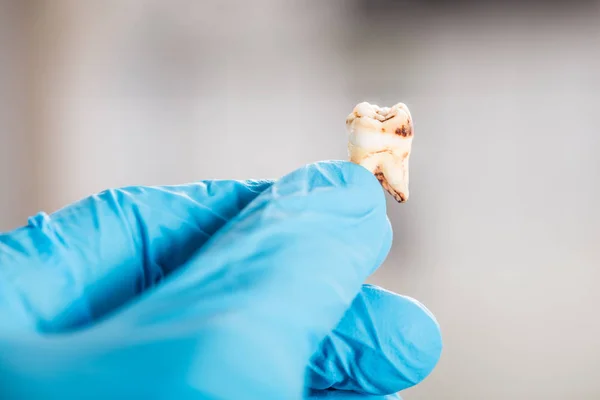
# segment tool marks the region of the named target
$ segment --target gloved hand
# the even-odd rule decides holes
[[[362,283],[383,262],[391,245],[392,233],[386,214],[384,193],[376,179],[365,168],[344,162],[325,162],[303,167],[277,181],[209,181],[180,186],[123,188],[92,196],[50,215],[38,214],[25,227],[0,236],[0,399],[317,399],[398,399],[397,395],[385,396],[418,383],[431,372],[441,353],[440,331],[432,315],[417,301]]]

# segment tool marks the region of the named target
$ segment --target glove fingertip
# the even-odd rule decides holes
[[[439,325],[431,313],[420,303],[410,297],[402,296],[372,285],[363,285],[360,295],[356,297],[350,309],[335,329],[322,344],[320,351],[313,357],[309,373],[309,384],[316,389],[325,389],[330,388],[379,395],[394,393],[411,387],[421,382],[430,374],[437,364],[441,355],[442,343]]]
[[[432,313],[420,302],[410,297],[396,294],[375,286],[365,285],[363,292],[370,304],[376,304],[375,312],[379,315],[385,315],[385,320],[377,318],[375,325],[379,325],[378,329],[389,341],[385,340],[386,346],[382,346],[381,351],[395,369],[397,379],[390,379],[386,388],[388,392],[396,392],[418,384],[431,374],[440,359],[443,345],[440,327]],[[391,324],[385,321],[397,321]]]
[[[363,187],[365,194],[373,195],[372,200],[377,207],[385,207],[385,198],[383,190],[377,178],[368,170],[362,166],[348,161],[328,161],[315,164],[320,170],[324,172],[333,170],[339,174],[345,185]]]

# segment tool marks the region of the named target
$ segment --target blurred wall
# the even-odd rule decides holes
[[[15,227],[23,223],[23,219],[33,208],[34,188],[32,158],[31,160],[32,138],[28,135],[27,122],[27,71],[23,70],[27,63],[27,52],[23,49],[27,48],[26,9],[17,3],[0,0],[0,230]]]
[[[382,105],[404,100],[410,107],[417,126],[411,165],[411,202],[401,206],[389,201],[389,214],[396,234],[392,253],[371,281],[421,300],[436,314],[444,333],[445,350],[437,370],[421,385],[404,393],[405,400],[599,399],[600,322],[594,317],[600,297],[595,285],[600,279],[600,251],[596,245],[600,216],[594,200],[600,197],[597,110],[600,99],[600,14],[598,2],[537,2],[524,6],[473,3],[356,1],[303,2],[278,0],[205,2],[140,0],[92,2],[59,0],[51,2],[33,1],[21,8],[12,2],[11,13],[0,12],[2,67],[0,82],[11,90],[1,92],[0,143],[0,229],[12,228],[39,209],[52,210],[85,195],[116,185],[177,183],[206,178],[277,177],[307,162],[346,157],[343,120],[354,104],[365,99]],[[15,105],[14,94],[27,93],[25,112]]]
[[[347,78],[335,42],[342,23],[334,6],[307,7],[291,2],[263,0],[245,6],[236,2],[183,2],[145,1],[107,2],[97,6],[85,1],[41,2],[32,12],[37,30],[39,53],[46,54],[36,67],[34,75],[43,77],[36,89],[38,127],[46,132],[38,137],[46,170],[40,187],[45,206],[52,209],[81,196],[110,186],[136,183],[156,184],[219,177],[237,178],[279,176],[307,162],[345,156],[345,134],[336,115],[345,115],[353,100],[340,101]]]

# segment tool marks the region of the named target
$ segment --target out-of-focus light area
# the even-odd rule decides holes
[[[445,348],[437,369],[420,385],[403,393],[405,400],[505,400],[600,399],[600,319],[596,317],[600,300],[600,205],[600,122],[600,5],[598,1],[484,1],[307,1],[283,0],[232,1],[156,1],[0,0],[0,230],[13,229],[40,210],[49,211],[110,186],[172,184],[212,178],[275,178],[312,161],[346,158],[345,117],[360,100],[387,106],[402,100],[410,107],[416,125],[410,169],[411,199],[401,206],[388,197],[388,210],[395,234],[392,252],[372,282],[421,300],[435,314],[441,326]]]

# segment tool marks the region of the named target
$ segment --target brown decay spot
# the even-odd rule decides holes
[[[393,155],[393,151],[388,149],[384,149],[384,150],[373,151],[369,153],[368,152],[368,156],[375,155],[373,154],[387,153]],[[402,155],[402,159],[406,159],[409,155],[409,152],[404,152]]]
[[[405,125],[402,125],[401,128],[396,128],[395,131],[396,134],[402,136],[402,137],[406,137],[411,136],[411,132],[408,130],[407,130]]]
[[[385,128],[383,126],[381,129],[381,132],[385,132]]]
[[[385,150],[381,150],[370,152],[369,155],[383,153],[387,153],[392,154],[392,151],[388,149],[383,149]]]

